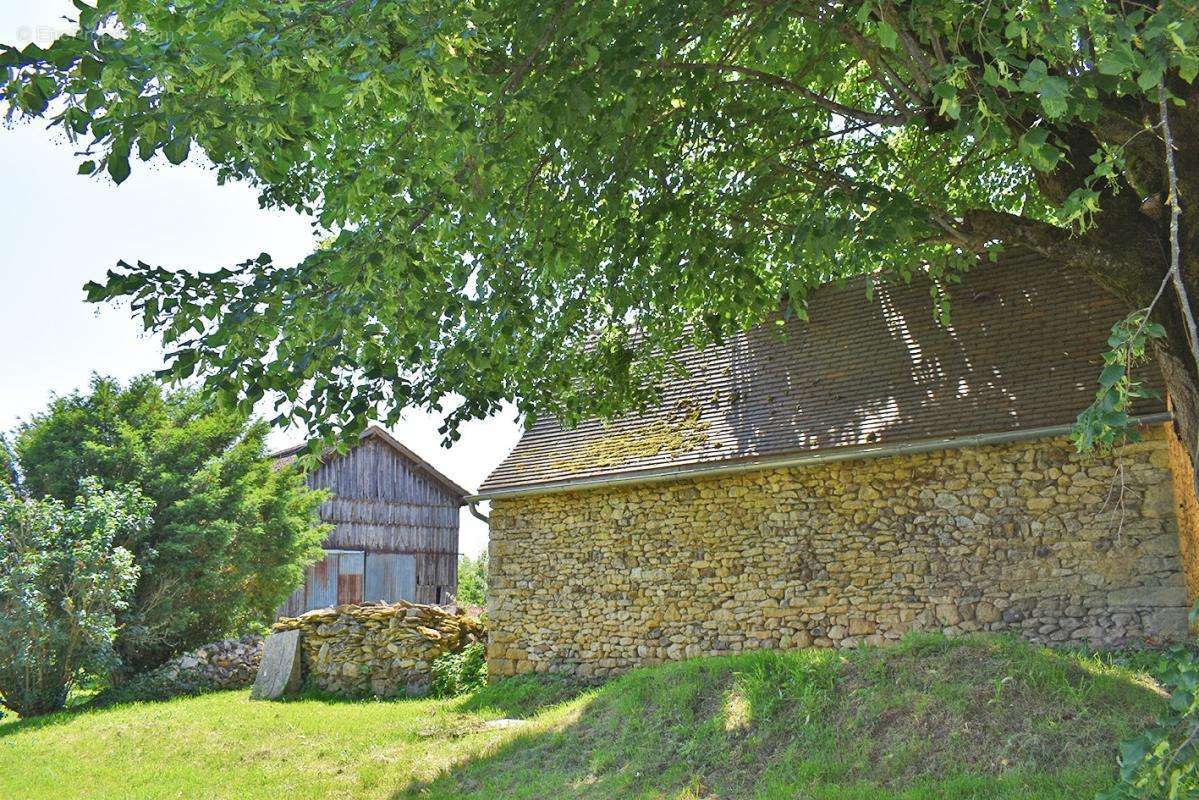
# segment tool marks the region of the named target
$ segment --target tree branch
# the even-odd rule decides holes
[[[922,109],[928,105],[927,100],[919,95],[916,90],[903,81],[886,62],[878,47],[871,43],[852,26],[847,24],[841,27],[842,32],[854,44],[860,56],[870,68],[876,79],[895,100],[897,91],[902,91],[911,103]],[[897,102],[902,108],[905,104]],[[887,79],[880,77],[879,72]]]
[[[702,62],[683,62],[659,61],[654,64],[662,69],[670,69],[738,74],[757,78],[764,82],[790,91],[836,114],[868,124],[889,127],[901,126],[910,121],[911,117],[903,114],[882,114],[845,105],[816,93],[804,86],[783,76],[737,65]]]
[[[1164,77],[1159,84],[1159,105],[1162,131],[1165,149],[1165,159],[1169,192],[1166,200],[1170,208],[1170,259],[1169,270],[1184,320],[1187,332],[1188,344],[1196,365],[1196,373],[1199,374],[1199,334],[1181,272],[1179,227],[1181,214],[1181,203],[1178,191],[1178,181],[1175,163],[1173,134],[1170,125],[1166,87]],[[1195,445],[1199,451],[1199,441]],[[1192,455],[1199,455],[1198,451]]]
[[[530,70],[539,56],[544,50],[557,29],[562,18],[574,5],[574,0],[565,0],[554,13],[542,31],[537,41],[524,60],[516,67],[500,89],[500,95],[505,96],[515,89],[523,80]]]
[[[973,209],[963,213],[956,228],[971,244],[974,249],[981,251],[989,242],[998,241],[1020,245],[1049,257],[1070,235],[1069,231],[1038,220],[992,209]]]

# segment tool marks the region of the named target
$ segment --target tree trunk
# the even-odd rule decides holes
[[[1161,298],[1155,317],[1166,328],[1167,336],[1165,340],[1155,343],[1152,350],[1155,362],[1160,372],[1174,418],[1175,428],[1191,459],[1194,467],[1199,450],[1199,379],[1196,375],[1195,358],[1190,352],[1186,335],[1176,296],[1172,293]]]
[[[1174,418],[1175,429],[1194,461],[1196,445],[1199,440],[1199,387],[1191,371],[1186,368],[1185,362],[1178,358],[1172,348],[1166,345],[1159,345],[1154,348],[1155,361],[1161,372],[1166,392]]]

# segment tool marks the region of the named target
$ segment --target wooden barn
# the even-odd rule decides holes
[[[460,508],[468,491],[446,477],[378,426],[371,426],[362,434],[359,443],[343,454],[329,451],[305,478],[310,487],[328,490],[332,495],[318,510],[323,521],[334,526],[324,544],[325,558],[309,568],[305,582],[280,608],[280,615],[290,616],[334,604],[404,600],[434,604],[448,604],[456,593]],[[293,462],[306,445],[300,445],[274,454],[279,466]]]

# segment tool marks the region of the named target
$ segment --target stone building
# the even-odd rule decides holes
[[[569,430],[548,419],[535,424],[471,499],[491,501],[489,670],[493,676],[541,670],[603,675],[665,660],[767,647],[843,646],[891,641],[912,630],[1013,632],[1038,642],[1108,644],[1170,639],[1186,634],[1186,610],[1199,592],[1199,542],[1190,468],[1162,400],[1135,408],[1141,439],[1108,454],[1078,454],[1068,438],[1075,416],[1092,401],[1110,326],[1128,312],[1084,281],[1041,261],[1013,257],[1004,263],[976,268],[951,294],[951,325],[934,322],[928,285],[875,286],[869,301],[862,281],[820,288],[809,298],[809,321],[763,326],[715,347],[682,353],[683,374],[665,379],[657,406],[609,423],[591,421]]]

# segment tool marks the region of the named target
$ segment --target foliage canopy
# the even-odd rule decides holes
[[[297,265],[278,265],[266,254],[211,273],[126,264],[89,289],[92,299],[126,298],[171,348],[171,375],[204,375],[210,385],[247,404],[278,391],[318,433],[361,428],[372,414],[392,423],[404,405],[447,406],[449,439],[462,420],[489,415],[511,400],[526,414],[611,415],[642,399],[674,350],[688,340],[703,343],[767,318],[785,297],[799,314],[809,286],[863,272],[889,279],[928,273],[936,301],[945,282],[996,246],[1022,246],[1082,269],[1137,308],[1146,305],[1164,270],[1162,218],[1142,205],[1166,187],[1158,99],[1174,100],[1182,197],[1199,197],[1199,37],[1193,0],[1152,3],[930,0],[729,4],[694,0],[629,3],[325,0],[162,3],[152,0],[78,1],[80,28],[50,45],[0,51],[10,78],[3,94],[22,117],[45,116],[84,145],[81,171],[126,180],[138,158],[179,162],[202,151],[221,177],[258,186],[262,205],[310,212],[327,243]],[[1196,275],[1195,214],[1183,203],[1188,282]]]

